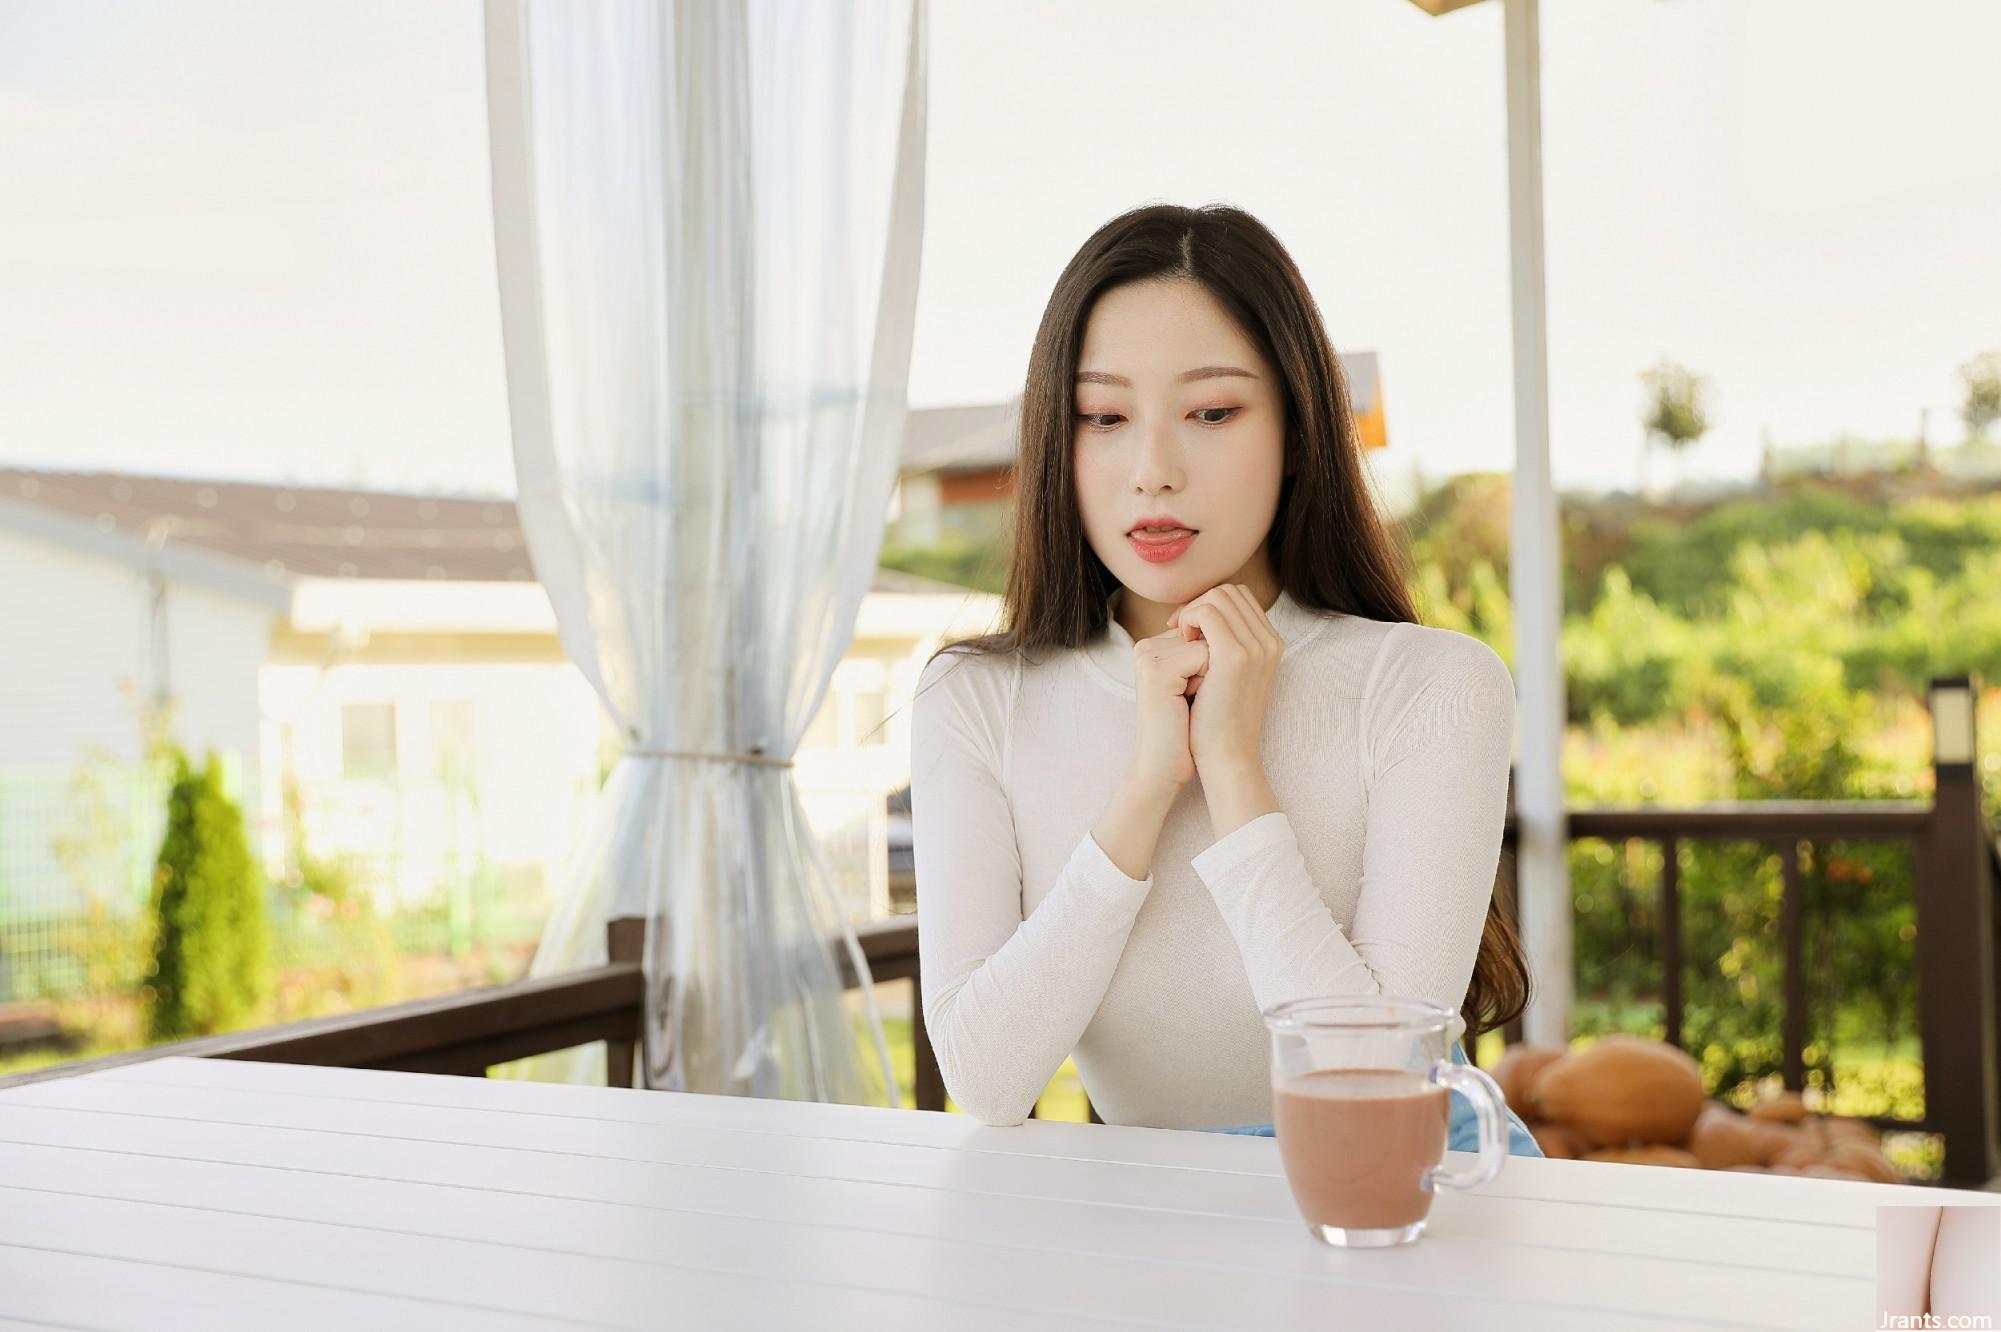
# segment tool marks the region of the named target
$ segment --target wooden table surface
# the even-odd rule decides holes
[[[1477,1329],[1874,1328],[1875,1208],[1879,1203],[2001,1205],[2001,1196],[1952,1190],[1514,1157],[1493,1186],[1437,1198],[1424,1239],[1396,1250],[1348,1252],[1319,1245],[1297,1217],[1272,1139],[1039,1121],[992,1129],[961,1115],[217,1060],[172,1058],[0,1092],[0,1327],[147,1328],[932,1328],[943,1329],[1096,1327]]]

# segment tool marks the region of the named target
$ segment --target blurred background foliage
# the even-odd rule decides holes
[[[1923,799],[1931,792],[1928,679],[1968,671],[2001,682],[2001,493],[1944,493],[1921,478],[1882,473],[1836,481],[1814,480],[1708,504],[1643,505],[1628,499],[1564,503],[1565,786],[1573,806],[1741,800]],[[1807,986],[1807,1086],[1840,1112],[1922,1116],[1910,848],[1829,840],[1801,842]],[[1682,1044],[1701,1060],[1712,1094],[1744,1104],[1779,1078],[1782,1019],[1781,865],[1772,845],[1697,840],[1677,846],[1684,952]],[[1570,852],[1578,1004],[1574,1038],[1621,1030],[1664,1038],[1659,904],[1662,846],[1583,839]],[[1513,663],[1506,563],[1507,477],[1460,477],[1427,494],[1405,524],[1427,621],[1479,636]],[[1978,762],[1989,819],[2001,817],[2001,754],[1991,742]],[[1921,1176],[1936,1169],[1936,1142],[1910,1144],[1899,1163]],[[2001,690],[1983,689],[1980,732],[2001,726]]]
[[[1930,676],[1968,672],[2001,683],[2001,493],[1907,468],[1842,476],[1803,477],[1712,500],[1565,497],[1562,502],[1567,728],[1563,766],[1573,806],[1772,799],[1926,799],[1932,782],[1925,691]],[[1910,851],[1903,845],[1826,841],[1801,843],[1809,991],[1807,1084],[1839,1112],[1921,1116]],[[1679,844],[1685,1046],[1702,1061],[1713,1095],[1746,1102],[1781,1069],[1780,860],[1771,845],[1704,841]],[[1578,1001],[1575,1038],[1621,1029],[1662,1037],[1659,843],[1582,840],[1571,851]],[[1510,477],[1468,473],[1427,488],[1399,523],[1423,620],[1481,638],[1513,666],[1513,617],[1508,585]],[[883,563],[998,593],[1004,583],[1005,543],[961,543],[928,551],[886,550]],[[1980,769],[1990,818],[2001,817],[2001,747],[1986,743]],[[2001,689],[1985,688],[1979,708],[1982,735],[2001,728]],[[1925,1174],[1923,1148],[1900,1163]]]

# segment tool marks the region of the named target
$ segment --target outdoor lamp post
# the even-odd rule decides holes
[[[1930,682],[1930,707],[1934,732],[1934,765],[1940,768],[1970,768],[1975,761],[1975,699],[1971,677],[1963,676],[1937,677]]]
[[[1938,1124],[1946,1139],[1945,1178],[1988,1187],[2001,1163],[2001,1014],[1996,1011],[1995,875],[1979,777],[1975,717],[1979,679],[1970,674],[1931,677],[1927,693],[1933,725],[1935,782],[1929,828],[1914,846],[1913,872],[1922,1059],[1926,1068],[1952,1069],[1936,1089],[1927,1083],[1926,1118]]]

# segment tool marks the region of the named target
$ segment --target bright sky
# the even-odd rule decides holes
[[[0,0],[0,462],[512,492],[487,181],[479,4],[247,0]],[[2001,164],[1992,94],[2001,5],[1976,0],[1543,0],[1543,74],[1553,459],[1563,486],[1629,486],[1637,475],[1639,372],[1665,353],[1714,378],[1718,423],[1688,473],[1748,475],[1765,431],[1779,444],[1910,433],[1927,406],[1935,444],[1958,440],[1956,365],[2001,344]],[[1302,265],[1338,347],[1380,354],[1392,445],[1375,463],[1383,476],[1508,467],[1513,452],[1501,16],[1498,0],[1434,20],[1403,0],[1274,0],[1233,11],[1191,0],[933,0],[927,231],[910,398],[918,406],[1004,399],[1018,390],[1034,325],[1060,266],[1098,223],[1139,201],[1235,202],[1268,222]]]

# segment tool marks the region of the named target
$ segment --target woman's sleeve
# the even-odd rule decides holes
[[[1033,915],[1023,918],[1023,872],[1010,808],[1001,785],[997,738],[1005,724],[1005,704],[988,663],[956,660],[948,654],[933,659],[920,680],[912,715],[912,811],[923,1013],[945,1086],[957,1105],[988,1125],[1019,1125],[1072,1050],[1101,1003],[1153,878],[1133,880],[1118,869],[1087,830]]]
[[[1498,655],[1477,639],[1458,634],[1440,641],[1442,661],[1399,716],[1382,748],[1368,797],[1361,887],[1351,936],[1334,917],[1312,880],[1285,812],[1256,817],[1192,858],[1193,866],[1210,890],[1238,946],[1260,1009],[1300,997],[1397,993],[1426,999],[1458,1012],[1464,1002],[1494,886],[1503,833],[1516,710],[1512,677]]]

